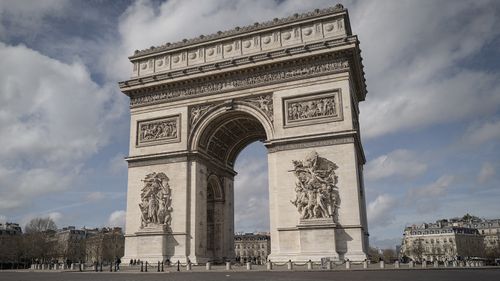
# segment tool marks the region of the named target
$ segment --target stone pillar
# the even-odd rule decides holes
[[[313,265],[311,260],[310,259],[307,263],[307,268],[308,270],[312,270],[313,269]]]
[[[327,261],[327,270],[331,270],[332,268],[332,261]]]
[[[434,267],[437,268],[439,267],[439,263],[436,259],[434,262]]]
[[[208,262],[206,264],[206,270],[209,270],[207,271],[211,270],[211,264],[212,263]]]
[[[400,262],[399,261],[395,261],[394,266],[396,268],[400,268]]]
[[[226,270],[231,270],[231,262],[226,262]]]
[[[192,265],[189,261],[186,265],[186,269],[187,271],[191,271],[192,269]]]
[[[421,266],[422,268],[426,268],[427,266],[427,261],[425,260],[423,260]]]
[[[266,263],[267,270],[272,270],[272,262],[270,261],[268,261],[267,265]]]
[[[251,270],[252,268],[252,264],[249,262],[247,262],[246,265],[247,270]]]
[[[346,267],[346,269],[350,269],[351,268],[351,264],[349,260],[348,259],[345,263]]]
[[[369,261],[365,260],[363,262],[363,268],[366,269],[368,268],[368,262]]]
[[[290,259],[287,264],[288,271],[289,270],[293,270],[293,264]]]
[[[385,268],[385,263],[382,259],[380,262],[380,268],[383,269]]]
[[[75,270],[75,264],[73,263],[71,263],[71,269],[70,267],[71,270]]]
[[[412,260],[410,261],[409,262],[409,268],[414,268],[414,261]]]

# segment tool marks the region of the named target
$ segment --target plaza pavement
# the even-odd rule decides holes
[[[365,281],[437,281],[500,281],[500,267],[465,268],[391,269],[354,269],[350,270],[316,271],[297,270],[291,271],[268,271],[256,269],[251,271],[241,270],[237,268],[229,271],[217,268],[209,271],[194,267],[192,271],[143,272],[125,269],[118,272],[99,272],[87,271],[83,272],[65,271],[42,271],[24,270],[0,271],[0,281],[82,281],[86,280],[93,281],[139,281],[143,280],[154,281],[161,280],[184,281],[198,280],[207,281],[234,280],[286,280],[290,281],[299,280],[320,280]]]

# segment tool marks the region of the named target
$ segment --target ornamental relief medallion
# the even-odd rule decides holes
[[[180,119],[180,115],[150,120],[144,120],[138,121],[137,126],[137,146],[150,145],[155,145],[165,143],[180,141],[179,129]]]
[[[171,224],[173,208],[171,206],[172,201],[171,196],[172,191],[169,185],[169,179],[165,173],[161,172],[158,173],[154,172],[146,175],[144,181],[144,186],[141,190],[141,202],[139,205],[141,212],[141,228],[155,226],[168,226]]]
[[[284,99],[285,123],[284,121],[284,126],[305,125],[321,122],[338,121],[342,120],[342,110],[340,96],[340,89],[333,92],[318,94],[311,94],[303,97]]]
[[[330,219],[336,223],[338,222],[337,211],[340,201],[337,184],[338,178],[334,171],[339,167],[335,163],[325,158],[320,157],[316,151],[313,151],[306,156],[305,161],[293,160],[294,169],[291,170],[296,178],[295,187],[296,196],[294,200],[290,202],[297,207],[301,220]]]

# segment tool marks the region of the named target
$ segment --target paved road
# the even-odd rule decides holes
[[[307,272],[196,272],[151,273],[99,273],[87,272],[83,273],[75,272],[0,272],[0,280],[17,281],[81,281],[85,280],[96,281],[139,281],[143,280],[152,281],[168,280],[175,281],[186,281],[197,280],[208,281],[239,280],[243,281],[256,280],[285,280],[289,281],[302,280],[330,280],[353,281],[419,281],[423,280],[428,281],[490,281],[500,281],[500,269],[444,269],[442,270],[373,270],[359,271]]]

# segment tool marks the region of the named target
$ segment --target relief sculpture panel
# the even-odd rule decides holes
[[[339,167],[330,160],[320,157],[316,151],[313,151],[307,155],[304,161],[293,160],[294,169],[290,171],[294,173],[296,180],[295,187],[296,197],[291,203],[297,207],[301,220],[320,219],[327,219],[331,218],[333,222],[337,222],[337,209],[340,203],[337,184],[338,178],[334,171]]]
[[[163,118],[150,120],[143,120],[138,122],[137,127],[137,146],[150,145],[154,145],[163,143],[174,142],[179,141],[179,132],[180,116],[172,116]]]
[[[169,179],[165,173],[161,172],[158,173],[154,172],[146,175],[143,181],[145,186],[141,189],[141,202],[139,205],[141,212],[141,228],[153,226],[169,226],[171,222],[172,216],[171,214],[173,210],[171,206],[172,201],[171,196],[172,191],[169,185]]]
[[[317,95],[310,95],[303,97],[293,98],[284,100],[285,118],[285,125],[291,126],[308,124],[313,122],[315,123],[323,121],[328,122],[342,120],[342,111],[339,93],[340,89],[330,93],[325,93]]]

